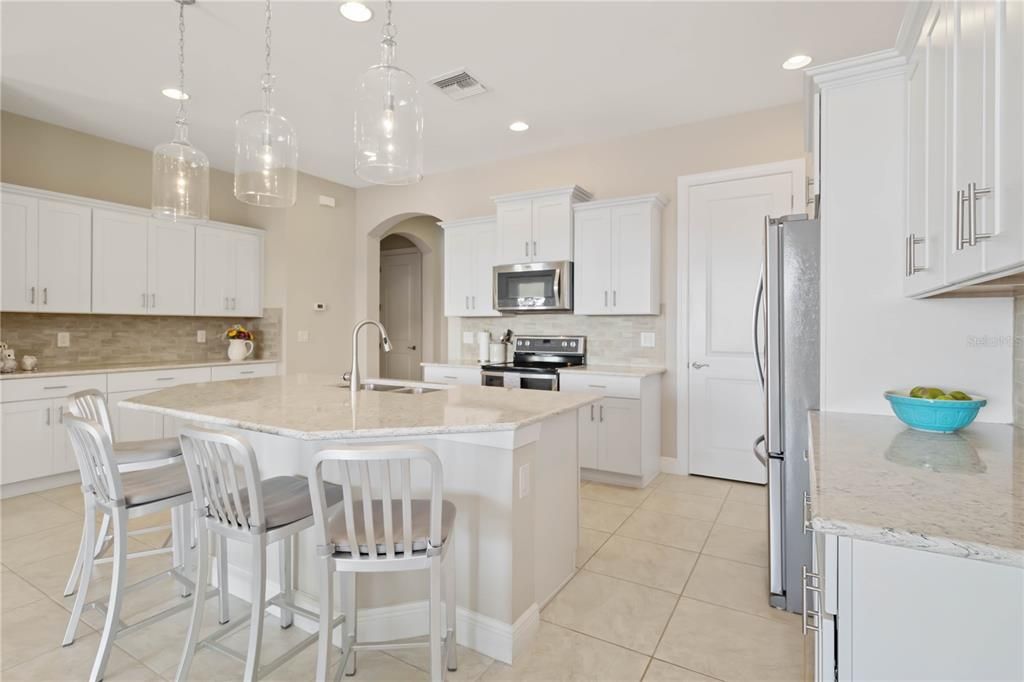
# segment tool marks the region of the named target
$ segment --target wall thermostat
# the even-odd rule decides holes
[[[313,310],[316,311],[323,312],[321,311],[326,311],[327,307],[325,303],[319,302],[317,302],[313,304]]]

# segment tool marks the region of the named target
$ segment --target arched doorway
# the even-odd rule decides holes
[[[433,216],[419,215],[406,218],[387,228],[379,238],[379,294],[378,317],[388,330],[393,349],[389,354],[380,350],[379,375],[385,378],[419,380],[422,376],[421,362],[432,362],[446,354],[447,328],[443,305],[443,232]]]

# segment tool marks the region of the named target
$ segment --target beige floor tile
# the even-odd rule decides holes
[[[724,680],[783,680],[790,682],[802,679],[803,670],[802,657],[803,641],[798,623],[781,623],[725,608],[684,598],[680,600],[656,653],[658,658],[700,673]]]
[[[517,658],[512,666],[497,662],[491,665],[481,679],[486,680],[517,680],[533,682],[539,680],[556,680],[571,682],[639,680],[649,659],[644,655],[577,633],[550,623],[542,622],[534,640]]]
[[[768,577],[766,568],[710,556],[702,554],[684,590],[684,596],[743,611],[776,621],[793,623],[799,620],[797,615],[770,607],[768,600]]]
[[[617,535],[653,542],[696,552],[700,552],[713,524],[709,521],[703,521],[640,508],[636,510],[616,531]]]
[[[658,486],[662,491],[680,494],[690,494],[713,498],[719,500],[725,500],[731,486],[730,482],[719,479],[690,475],[685,476],[669,474],[664,474]]]
[[[679,594],[682,590],[698,556],[696,553],[640,540],[614,535],[595,554],[586,565],[587,570],[623,579]]]
[[[570,629],[647,654],[652,653],[674,606],[676,596],[667,592],[582,570],[568,584],[541,613],[545,620]]]
[[[21,681],[30,682],[87,680],[98,650],[100,635],[95,633],[80,638],[71,646],[58,648],[36,657],[26,662],[4,671],[3,678],[9,682]],[[111,652],[105,671],[104,679],[113,682],[117,681],[130,682],[146,682],[163,680],[158,674],[130,656],[115,645]]]
[[[494,660],[471,649],[459,645],[458,650],[458,669],[454,671],[446,671],[446,680],[463,681],[478,680],[491,665]],[[425,673],[429,673],[430,661],[429,649],[425,648],[390,650],[385,652]]]
[[[610,485],[596,482],[592,482],[587,486],[581,489],[580,493],[582,498],[626,506],[635,507],[642,503],[653,491],[655,487],[638,488]]]
[[[712,681],[715,679],[699,673],[664,662],[653,658],[643,679],[646,682],[697,682]]]
[[[19,608],[5,611],[0,616],[0,664],[4,670],[28,661],[41,654],[60,648],[65,629],[68,623],[69,613],[51,600],[40,600]],[[76,637],[83,638],[95,631],[83,622],[77,630]]]
[[[699,520],[714,521],[722,505],[722,501],[700,495],[672,493],[659,488],[648,497],[641,506],[642,509],[677,515]]]
[[[605,532],[584,528],[580,528],[580,544],[577,549],[576,556],[576,564],[577,568],[582,567],[604,543],[611,535]]]
[[[80,515],[84,514],[84,508],[83,495],[80,482],[36,493],[40,497],[65,507],[72,511],[74,511]]]
[[[723,505],[717,520],[717,523],[754,530],[767,530],[767,511],[765,507],[759,505],[740,502],[728,498]]]
[[[387,682],[422,681],[429,680],[429,674],[386,653],[377,651],[366,651],[357,653],[357,668],[355,676],[341,678],[353,682],[374,681]],[[315,671],[311,671],[310,678]]]
[[[615,531],[632,512],[632,508],[619,505],[605,503],[587,499],[581,499],[580,504],[581,518],[580,523],[582,527],[611,533]]]
[[[740,483],[732,483],[728,498],[730,500],[747,504],[755,504],[763,506],[767,506],[767,486],[754,484]]]
[[[717,523],[712,530],[703,549],[703,554],[730,559],[759,566],[767,567],[769,558],[768,536],[764,530],[753,530],[725,525],[721,523]]]
[[[46,530],[81,520],[81,512],[76,513],[67,508],[36,495],[24,495],[0,501],[0,537],[4,540],[36,534]]]
[[[79,516],[76,521],[47,530],[43,533],[37,533],[0,542],[0,561],[13,568],[24,566],[46,559],[72,553],[72,560],[81,537],[82,521]]]
[[[0,575],[0,611],[15,609],[46,598],[46,595],[35,588],[25,580],[9,569],[4,569]]]

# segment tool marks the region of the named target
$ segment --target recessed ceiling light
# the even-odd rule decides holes
[[[509,129],[514,132],[522,132],[527,131],[530,127],[528,123],[521,121],[515,121],[509,125]]]
[[[182,91],[177,88],[169,87],[165,88],[161,91],[163,95],[169,98],[176,100],[189,100],[189,95]]]
[[[812,62],[812,57],[805,55],[796,55],[786,60],[782,65],[782,68],[786,70],[796,70],[801,69],[807,66]]]
[[[356,1],[348,1],[342,3],[339,8],[341,15],[348,20],[359,23],[363,23],[368,21],[372,18],[373,14],[372,10],[362,2]]]

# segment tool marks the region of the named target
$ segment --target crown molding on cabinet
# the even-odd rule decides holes
[[[664,208],[669,203],[669,199],[664,195],[660,193],[654,193],[627,197],[612,198],[595,201],[589,201],[573,207],[575,211],[583,210],[609,208],[622,205],[644,203],[644,202],[657,204],[660,208]]]
[[[590,201],[593,196],[590,192],[576,185],[533,191],[530,191],[498,195],[490,197],[492,201],[499,202],[517,200],[536,199],[553,196],[558,196],[570,194],[573,202],[583,202]]]
[[[456,228],[488,222],[493,222],[497,219],[495,215],[487,215],[489,216],[484,216],[437,222],[437,225],[444,230],[451,228]]]

